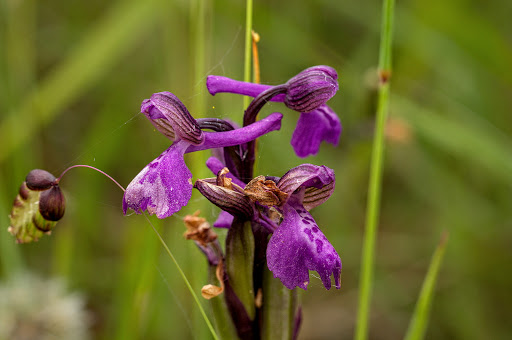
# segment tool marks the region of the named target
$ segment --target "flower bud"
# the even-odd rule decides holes
[[[314,66],[301,72],[286,83],[287,90],[284,102],[286,106],[293,110],[300,112],[310,112],[325,104],[331,98],[332,98],[339,88],[337,80],[338,77],[336,72],[333,68],[326,66]]]
[[[35,169],[30,171],[26,178],[26,184],[28,188],[32,190],[39,191],[50,189],[50,188],[55,182],[56,178],[50,173],[44,170],[39,169]]]
[[[45,219],[49,221],[56,221],[60,220],[63,216],[65,211],[65,199],[59,186],[55,184],[52,188],[41,193],[39,200],[39,209],[41,216]]]

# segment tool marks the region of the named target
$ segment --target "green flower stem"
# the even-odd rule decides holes
[[[365,230],[360,278],[359,303],[355,339],[360,340],[367,339],[368,335],[369,321],[368,323],[374,267],[374,257],[377,229],[377,225],[379,218],[380,203],[382,179],[382,172],[384,153],[384,130],[389,108],[389,97],[390,89],[389,78],[391,74],[391,53],[392,31],[394,4],[394,0],[383,0],[382,26],[379,63],[379,72],[380,84],[378,96],[377,115],[371,162]]]
[[[294,333],[295,319],[298,308],[298,293],[297,289],[290,290],[285,287],[279,279],[273,277],[273,274],[265,267],[263,277],[263,295],[262,314],[263,316],[261,340],[288,340],[293,338]]]
[[[255,243],[253,234],[250,222],[245,222],[235,218],[228,232],[226,240],[226,271],[233,290],[244,306],[250,319],[254,321],[255,313],[255,297],[253,285],[253,270]]]
[[[407,340],[420,340],[424,338],[425,333],[429,317],[430,308],[435,286],[442,262],[448,238],[448,232],[442,232],[441,239],[433,255],[428,271],[424,280],[420,294],[412,317],[409,326],[408,330],[404,339]]]
[[[253,0],[246,0],[246,23],[245,40],[244,63],[244,78],[243,78],[245,82],[251,82],[251,57],[252,37],[251,33],[252,29],[252,24]],[[243,96],[243,110],[249,105],[251,98],[247,96]]]
[[[154,226],[144,211],[143,214],[157,236],[169,256],[176,266],[180,275],[183,279],[186,285],[194,299],[214,339],[216,340],[220,339],[214,329],[212,324],[208,318],[200,302],[198,297],[183,271],[167,245],[160,234]]]

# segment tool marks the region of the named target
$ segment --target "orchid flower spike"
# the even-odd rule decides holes
[[[227,227],[233,215],[244,217],[266,227],[272,234],[268,243],[266,255],[268,268],[289,290],[298,287],[306,290],[309,283],[309,269],[318,273],[326,289],[331,288],[331,276],[333,276],[336,288],[340,289],[341,261],[339,255],[322,232],[308,211],[325,202],[334,191],[335,183],[334,171],[328,167],[309,164],[303,164],[290,170],[280,179],[262,176],[257,177],[243,188],[236,184],[241,182],[234,179],[229,180],[229,185],[225,185],[226,181],[218,181],[220,177],[196,181],[195,187],[209,200],[223,210],[216,224],[221,227]],[[212,170],[217,170],[220,163],[210,158],[208,167]],[[276,218],[276,210],[280,216]]]
[[[209,149],[220,148],[246,143],[274,130],[279,130],[282,117],[281,113],[274,113],[261,120],[243,128],[222,132],[204,132],[182,102],[170,92],[160,92],[143,101],[140,109],[155,127],[159,131],[173,142],[171,146],[145,167],[141,171],[131,182],[126,189],[123,199],[123,210],[125,214],[129,208],[139,214],[146,210],[151,214],[156,214],[158,218],[166,218],[178,211],[190,201],[192,189],[192,174],[185,164],[184,157],[185,153]]]
[[[301,113],[292,137],[291,144],[298,156],[303,158],[308,156],[317,154],[322,140],[337,146],[342,129],[340,121],[336,114],[326,103],[336,93],[339,88],[337,80],[338,76],[335,70],[328,66],[315,66],[304,70],[284,84],[274,86],[243,82],[220,76],[208,76],[206,84],[209,92],[213,95],[224,92],[239,94],[255,97],[255,99],[247,111],[253,110],[257,113],[265,103],[269,101],[284,102],[287,107]]]

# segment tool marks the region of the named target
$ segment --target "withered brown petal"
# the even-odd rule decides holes
[[[244,192],[251,200],[259,203],[266,206],[271,206],[280,205],[286,201],[289,195],[279,189],[274,181],[270,180],[266,180],[264,176],[258,176],[249,182],[245,187]]]
[[[192,215],[185,215],[184,222],[187,229],[184,235],[186,239],[190,240],[191,239],[200,243],[201,245],[206,246],[217,239],[217,234],[210,228],[210,224],[207,222],[205,218],[199,217],[199,210]]]
[[[228,168],[226,167],[224,167],[217,175],[217,185],[230,189],[232,189],[232,179],[226,176],[229,172]]]

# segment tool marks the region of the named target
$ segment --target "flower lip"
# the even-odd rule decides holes
[[[340,289],[341,259],[334,248],[323,234],[310,214],[304,210],[297,197],[293,197],[283,208],[283,221],[270,238],[267,249],[267,263],[274,276],[279,279],[289,290],[298,287],[306,290],[309,283],[309,270],[313,270],[318,273],[326,289],[331,289],[331,276],[333,276],[336,288]]]

